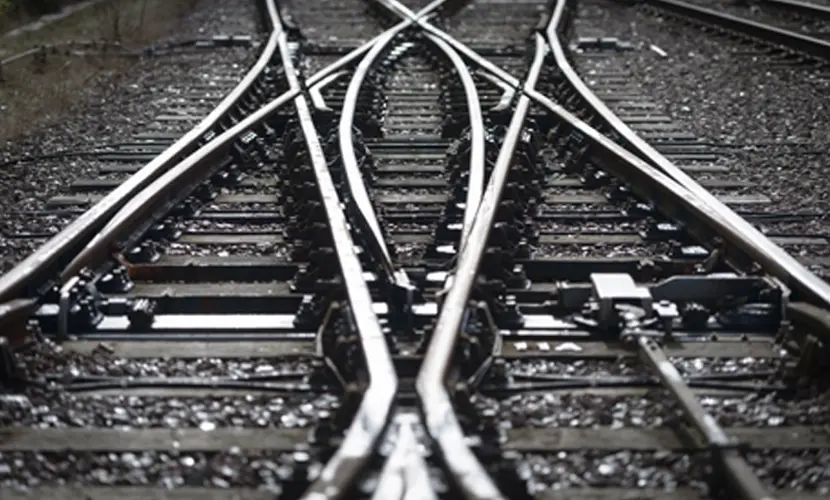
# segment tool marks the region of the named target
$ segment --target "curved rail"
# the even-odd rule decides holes
[[[581,80],[568,61],[558,35],[559,29],[563,28],[564,15],[568,0],[558,0],[551,22],[546,30],[546,35],[558,67],[572,85],[607,127],[618,133],[625,147],[673,179],[711,208],[712,216],[716,217],[731,228],[729,240],[755,261],[762,265],[765,270],[808,298],[823,308],[830,308],[830,285],[804,267],[794,258],[737,214],[641,138],[611,111]]]
[[[830,59],[830,42],[796,32],[762,23],[708,8],[676,0],[642,0],[646,3],[674,13],[704,22],[713,24],[747,35],[802,52],[821,59]]]
[[[342,498],[349,490],[370,458],[376,445],[388,423],[397,388],[397,377],[378,317],[373,310],[371,294],[363,276],[363,269],[355,250],[347,219],[341,209],[337,189],[331,177],[317,131],[305,95],[299,94],[295,100],[295,105],[329,224],[335,251],[338,257],[348,300],[364,354],[369,378],[369,383],[353,421],[346,433],[341,445],[328,462],[317,479],[304,494],[304,498],[316,500]],[[288,48],[286,35],[280,35],[280,48],[291,90],[300,90],[300,85]]]
[[[648,198],[660,200],[659,208],[668,215],[687,214],[710,225],[714,233],[736,237],[742,236],[732,227],[728,225],[719,217],[717,212],[665,174],[628,151],[544,96],[538,96],[542,105],[570,128],[586,139],[596,150],[592,155],[602,168],[617,177],[631,180],[633,191]],[[740,454],[736,454],[734,446],[728,439],[722,438],[724,432],[688,391],[688,386],[680,380],[673,365],[663,363],[662,350],[648,338],[638,338],[641,356],[656,372],[662,383],[679,401],[681,408],[695,427],[702,431],[721,470],[741,498],[752,500],[773,500]]]
[[[195,187],[206,163],[229,147],[235,139],[256,126],[294,98],[315,171],[320,181],[320,188],[332,227],[336,250],[340,258],[349,300],[367,364],[371,383],[366,392],[353,422],[343,443],[307,492],[306,497],[314,500],[343,497],[364,466],[387,424],[390,410],[397,387],[396,376],[377,317],[372,311],[372,301],[362,275],[362,268],[355,253],[345,217],[339,209],[339,201],[328,170],[301,86],[287,52],[286,35],[280,28],[277,38],[291,89],[217,137],[161,176],[122,208],[61,274],[61,279],[66,280],[87,264],[107,254],[110,245],[123,235],[139,220],[146,217],[161,203],[175,196],[176,192]],[[368,50],[385,35],[380,35],[314,75],[304,83],[310,89],[321,83]],[[406,20],[391,29],[399,31],[413,23]],[[422,11],[424,15],[441,5],[441,0]]]
[[[277,49],[278,24],[275,0],[266,0],[272,31],[260,57],[235,88],[197,125],[172,145],[76,219],[15,267],[0,277],[0,303],[19,298],[34,286],[39,286],[45,279],[43,275],[67,258],[67,254],[90,240],[112,215],[131,199],[179,161],[182,156],[193,151],[204,135],[215,128],[219,123],[243,97],[269,64]]]
[[[289,90],[261,108],[256,112],[194,151],[196,144],[226,113],[240,99],[272,57],[276,49],[278,34],[272,32],[265,51],[237,88],[228,95],[216,109],[197,126],[164,152],[97,203],[19,264],[0,278],[0,303],[20,298],[49,279],[49,274],[74,255],[73,260],[61,270],[62,280],[74,274],[105,253],[109,245],[130,228],[132,223],[148,213],[153,204],[168,197],[173,188],[181,186],[182,182],[175,182],[181,175],[191,175],[220,149],[229,147],[234,140],[274,113],[298,95],[300,90]],[[378,35],[315,74],[304,83],[312,88],[353,62],[372,47],[382,35]],[[413,19],[406,19],[389,29],[402,29],[414,23]],[[423,10],[421,14],[426,15],[437,7]],[[267,0],[272,7],[275,0]],[[182,156],[187,153],[191,154],[182,160]]]
[[[299,95],[300,89],[293,89],[284,93],[221,134],[216,137],[147,185],[144,190],[137,194],[131,194],[118,212],[111,216],[105,226],[96,233],[61,272],[60,279],[64,281],[79,271],[107,254],[110,245],[128,232],[137,220],[141,220],[151,213],[158,204],[173,197],[174,192],[183,188],[195,188],[194,179],[199,175],[204,165],[222,151],[229,147],[239,137],[257,126]],[[372,47],[382,35],[379,35],[316,73],[304,83],[309,87],[314,87],[353,62]],[[60,254],[65,255],[78,245],[62,241],[53,244],[60,245]],[[414,22],[408,19],[389,29],[402,29]],[[27,265],[34,266],[43,265],[40,258]],[[55,254],[59,250],[49,250]],[[91,209],[96,210],[100,203]],[[74,236],[68,233],[67,238]],[[4,279],[0,279],[1,286]]]
[[[360,62],[350,82],[344,99],[338,134],[340,152],[351,200],[358,211],[359,221],[369,230],[367,235],[373,253],[378,260],[383,270],[386,283],[407,287],[409,283],[404,273],[397,273],[367,191],[357,160],[354,148],[353,128],[358,96],[366,76],[380,54],[401,30],[393,29],[382,35]],[[442,4],[444,0],[436,0]]]
[[[396,270],[384,238],[360,171],[354,149],[353,128],[358,96],[365,79],[378,56],[383,52],[391,41],[403,28],[395,27],[382,34],[359,64],[350,82],[345,96],[338,130],[339,144],[343,166],[352,200],[358,211],[359,220],[371,235],[370,243],[373,251],[383,269],[387,283],[405,290],[411,290],[412,286],[405,272]],[[414,15],[415,20],[422,17],[443,5],[447,0],[435,0]]]
[[[464,436],[453,410],[445,384],[445,380],[451,367],[452,355],[466,316],[468,303],[483,258],[486,241],[494,220],[516,148],[530,107],[530,99],[525,95],[521,95],[517,103],[489,181],[468,238],[474,244],[465,244],[458,258],[458,263],[452,285],[448,290],[416,382],[416,388],[421,399],[428,430],[439,446],[463,493],[469,498],[503,498],[493,482],[483,480],[484,470],[467,447],[463,446]],[[541,35],[537,35],[534,58],[524,86],[524,90],[533,90],[538,80],[547,50],[546,44]]]
[[[680,185],[677,181],[609,139],[526,84],[521,90],[523,95],[519,102],[528,98],[545,108],[570,130],[580,135],[593,145],[592,156],[597,164],[619,178],[628,179],[638,195],[657,200],[660,211],[672,218],[692,221],[701,226],[705,237],[715,235],[725,238],[750,256],[754,255],[756,247],[739,227],[747,224],[741,220],[735,225],[724,219],[720,211],[708,204],[690,189]],[[470,498],[479,498],[474,481],[480,480],[481,469],[466,449],[462,454],[459,441],[463,436],[454,415],[443,384],[459,330],[465,318],[467,303],[480,259],[475,248],[466,248],[459,259],[454,286],[449,291],[418,379],[417,386],[427,418],[428,429],[444,452],[449,449],[458,462],[454,471],[457,479],[463,484],[462,491]],[[747,474],[742,462],[727,450],[718,450],[717,458],[729,475],[735,488],[749,498],[763,489],[752,476]],[[472,241],[484,241],[493,221],[494,207],[487,202],[497,200],[498,196],[487,197],[500,187],[494,178],[502,165],[496,166],[470,237]],[[445,33],[421,21],[423,28],[439,36],[477,64],[488,69],[484,59]],[[494,76],[511,85],[517,80],[504,72],[491,70]],[[549,30],[561,18],[562,10],[558,9],[545,28]],[[432,400],[425,399],[426,393],[431,393]],[[428,407],[434,414],[429,416]]]
[[[457,52],[445,42],[434,35],[430,34],[426,37],[443,52],[450,61],[458,74],[465,92],[470,125],[471,147],[470,152],[468,186],[465,202],[464,212],[461,235],[457,251],[461,252],[471,230],[474,219],[479,207],[484,187],[485,169],[485,138],[482,111],[477,89],[467,66]]]
[[[458,337],[468,313],[467,306],[484,253],[485,245],[479,243],[486,241],[494,219],[516,147],[529,109],[530,101],[526,95],[520,96],[486,189],[483,193],[477,211],[465,240],[461,242],[454,277],[447,280],[446,295],[416,381],[416,390],[419,396],[427,431],[438,447],[457,488],[465,498],[479,500],[505,498],[466,444],[464,433],[456,416],[445,384]],[[513,87],[521,85],[520,81],[479,56],[449,35],[424,21],[419,21],[420,26],[434,39],[440,40],[466,56]],[[547,49],[545,41],[540,35],[536,35],[536,52],[523,90],[533,90],[538,79]],[[412,11],[396,0],[375,0],[391,11],[404,18],[413,19]]]

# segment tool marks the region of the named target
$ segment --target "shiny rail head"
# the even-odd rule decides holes
[[[519,98],[493,169],[467,239],[471,243],[463,242],[454,275],[453,286],[448,289],[429,345],[416,381],[416,387],[427,422],[429,432],[442,451],[443,457],[458,488],[465,497],[471,499],[502,498],[502,494],[468,447],[464,444],[463,433],[453,411],[445,384],[455,346],[466,315],[469,298],[483,257],[484,245],[473,243],[486,241],[493,223],[510,166],[530,108],[530,98],[525,94]],[[548,49],[542,35],[535,35],[535,52],[527,79],[519,85],[525,93],[534,91]],[[455,49],[458,42],[449,37]],[[446,41],[448,36],[441,36],[433,32],[437,36]]]
[[[545,31],[554,59],[562,74],[582,97],[587,106],[594,111],[605,127],[616,132],[626,149],[676,182],[707,207],[705,214],[698,213],[699,217],[719,220],[718,225],[707,224],[714,233],[733,243],[752,260],[761,263],[766,271],[784,281],[807,300],[830,310],[830,285],[807,269],[780,247],[712,195],[692,178],[642,139],[604,104],[587,86],[576,73],[568,60],[560,35],[568,28],[568,11],[571,7],[571,0],[557,0],[550,24]],[[652,0],[660,3],[681,4],[672,0]],[[719,232],[715,227],[729,226],[725,233]]]

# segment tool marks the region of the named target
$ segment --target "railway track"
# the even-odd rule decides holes
[[[670,0],[656,0],[647,4],[690,20],[703,23],[747,36],[820,59],[826,59],[828,46],[827,35],[827,27],[828,11],[827,6],[820,3],[779,1],[775,0],[764,1],[749,5],[731,4],[724,2],[686,2]]]
[[[734,194],[747,186],[715,164],[712,152],[650,111],[655,107],[624,90],[624,75],[592,75],[595,94],[572,67],[573,2],[472,3],[436,1],[412,9],[394,0],[258,3],[270,32],[257,61],[235,88],[229,79],[208,92],[221,102],[189,132],[208,106],[191,109],[182,127],[163,125],[100,161],[123,164],[115,176],[75,182],[85,194],[63,201],[94,206],[0,279],[3,387],[0,486],[3,498],[148,498],[363,498],[710,498],[809,498],[822,496],[830,485],[822,468],[828,446],[821,371],[825,361],[829,286],[781,249],[795,236],[769,238],[753,227],[745,206],[766,203],[759,195]],[[625,49],[624,41],[582,38],[576,50]],[[616,116],[603,102],[618,102]]]

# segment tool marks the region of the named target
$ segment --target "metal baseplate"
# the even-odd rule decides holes
[[[741,276],[731,273],[672,277],[656,283],[644,285],[637,284],[631,275],[622,273],[596,273],[590,275],[590,283],[573,284],[565,283],[558,287],[558,307],[568,310],[579,310],[571,320],[589,330],[620,336],[649,334],[671,336],[673,331],[680,329],[687,331],[747,331],[777,332],[786,318],[789,289],[773,277]]]

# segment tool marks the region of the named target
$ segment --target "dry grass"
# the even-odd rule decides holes
[[[44,61],[28,58],[3,67],[3,79],[0,83],[0,143],[12,140],[30,132],[37,126],[43,126],[58,120],[79,101],[90,87],[122,73],[135,63],[134,59],[105,54],[80,56],[48,53]],[[172,32],[183,16],[193,9],[197,0],[110,0],[58,22],[39,31],[22,35],[12,41],[18,52],[42,44],[53,44],[65,41],[91,40],[121,43],[125,47],[137,48]]]
[[[43,28],[41,21],[48,23],[55,22],[54,16],[61,18],[72,15],[77,12],[76,8],[88,2],[94,2],[103,0],[50,0],[62,6],[56,10],[45,5],[37,5],[41,0],[35,1],[33,6],[31,0],[0,0],[0,36],[3,40],[3,48],[16,37],[22,35],[18,33],[12,37],[7,36],[10,32],[29,24],[38,25]],[[38,18],[37,11],[43,11],[44,17]]]

